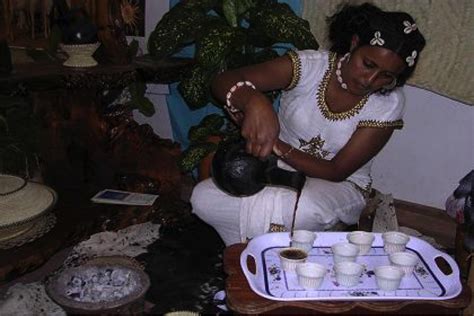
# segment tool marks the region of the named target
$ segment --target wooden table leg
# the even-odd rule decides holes
[[[468,260],[469,271],[468,273],[467,284],[472,290],[474,287],[474,266],[472,263],[472,259],[474,255],[474,253],[471,253]],[[464,315],[474,315],[474,300],[471,300],[470,304],[464,309],[463,314]]]

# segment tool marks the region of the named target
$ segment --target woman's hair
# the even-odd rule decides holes
[[[405,62],[407,66],[397,79],[397,86],[402,86],[412,74],[418,62],[419,56],[425,45],[425,40],[423,36],[420,32],[413,18],[408,14],[404,12],[392,12],[384,11],[369,3],[365,3],[357,6],[351,5],[345,5],[335,14],[328,18],[329,32],[329,39],[331,43],[330,50],[339,54],[344,54],[350,51],[353,34],[359,37],[359,46],[366,46],[364,45],[383,47],[391,50],[398,54]]]

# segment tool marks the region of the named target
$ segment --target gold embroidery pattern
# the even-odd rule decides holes
[[[323,145],[324,147],[325,140],[322,139],[320,135],[316,136],[318,137],[313,137],[310,141],[306,141],[302,139],[299,139],[300,145],[300,150],[301,150],[317,158],[322,159],[323,159],[328,156],[330,152],[323,150]]]
[[[399,129],[403,128],[404,124],[403,120],[401,120],[389,121],[382,122],[384,121],[370,120],[364,120],[359,122],[357,126],[358,127],[366,127],[387,128],[394,128]]]
[[[349,110],[344,112],[338,113],[333,113],[329,108],[326,102],[326,93],[330,78],[332,72],[334,68],[336,59],[336,53],[332,53],[329,59],[329,66],[324,75],[323,79],[318,88],[317,101],[319,107],[323,115],[326,119],[334,121],[343,120],[347,119],[359,113],[360,111],[366,103],[369,97],[369,95],[364,96],[357,104],[356,106]]]
[[[286,90],[290,90],[294,88],[298,83],[301,77],[301,62],[298,55],[295,51],[289,51],[287,54],[291,60],[293,69],[292,72],[292,79],[289,85],[284,89]]]
[[[281,224],[270,223],[269,233],[270,232],[283,232],[287,231],[285,226]]]

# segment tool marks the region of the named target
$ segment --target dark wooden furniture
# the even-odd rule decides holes
[[[300,313],[313,314],[391,314],[399,315],[404,314],[456,314],[460,312],[469,305],[472,295],[471,289],[467,286],[463,284],[463,289],[460,295],[453,299],[441,301],[288,301],[276,301],[263,298],[252,291],[244,275],[240,266],[240,255],[247,245],[243,244],[235,244],[225,249],[224,256],[224,269],[228,276],[225,287],[227,296],[226,301],[229,308],[233,311],[240,314],[296,314]]]
[[[111,89],[122,89],[137,80],[145,80],[160,83],[167,83],[186,67],[187,60],[171,60],[156,62],[143,58],[129,65],[101,65],[96,67],[72,69],[63,66],[59,63],[40,63],[16,65],[11,75],[0,77],[0,95],[23,95],[32,99],[34,111],[42,122],[38,137],[41,144],[40,157],[44,183],[58,192],[58,202],[54,210],[57,220],[55,227],[43,237],[20,247],[0,251],[0,285],[39,267],[56,252],[87,238],[94,233],[106,230],[117,230],[134,224],[152,220],[163,222],[169,221],[165,214],[179,198],[181,175],[176,163],[180,153],[179,144],[155,135],[150,126],[137,124],[132,118],[130,109],[120,106],[111,111],[106,111],[102,92]],[[104,187],[159,194],[159,198],[152,207],[134,207],[91,204],[90,198]]]

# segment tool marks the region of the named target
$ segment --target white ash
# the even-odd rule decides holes
[[[108,302],[118,300],[138,290],[139,285],[138,280],[138,275],[129,269],[120,267],[92,267],[72,275],[66,286],[65,291],[66,296],[76,301],[83,302]]]

